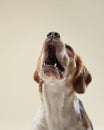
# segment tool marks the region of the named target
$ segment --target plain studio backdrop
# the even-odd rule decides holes
[[[61,35],[61,39],[66,43],[72,46],[77,53],[81,56],[83,61],[85,65],[91,73],[93,78],[92,82],[87,89],[85,94],[81,95],[78,95],[83,102],[87,112],[93,123],[95,130],[104,130],[104,1],[102,0],[0,0],[0,130],[31,130],[32,121],[35,114],[40,104],[40,99],[38,91],[38,86],[33,80],[33,75],[36,65],[37,60],[47,33],[51,31],[58,31]]]

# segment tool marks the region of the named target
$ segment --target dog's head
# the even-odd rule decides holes
[[[71,87],[78,93],[84,93],[85,91],[86,86],[91,82],[91,78],[92,79],[90,74],[86,68],[83,64],[80,58],[74,51],[72,47],[62,42],[60,38],[60,34],[56,32],[50,32],[47,36],[47,37],[43,45],[43,46],[40,57],[39,58],[36,70],[34,74],[34,80],[38,83],[45,82],[43,81],[49,80],[53,80],[53,82],[56,80],[64,80],[66,85]]]

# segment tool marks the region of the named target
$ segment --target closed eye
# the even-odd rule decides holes
[[[73,50],[69,45],[65,44],[65,46],[68,50],[73,52]]]

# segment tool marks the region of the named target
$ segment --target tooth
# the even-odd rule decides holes
[[[43,65],[45,66],[45,61]]]
[[[57,63],[55,63],[54,67],[56,67]]]

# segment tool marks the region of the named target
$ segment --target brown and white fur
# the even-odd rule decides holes
[[[81,58],[74,52],[73,48],[66,44],[61,41],[60,36],[57,32],[52,32],[48,34],[46,39],[43,45],[43,47],[38,61],[36,70],[34,74],[34,79],[39,85],[39,89],[41,96],[42,103],[38,112],[36,116],[35,117],[33,124],[33,129],[31,130],[93,130],[92,124],[89,118],[86,113],[81,101],[77,98],[76,93],[84,93],[88,84],[90,83],[92,79],[90,74],[86,68],[83,64]]]

